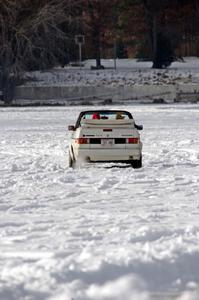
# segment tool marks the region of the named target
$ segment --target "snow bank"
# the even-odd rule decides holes
[[[76,68],[69,66],[62,68],[55,68],[49,71],[37,71],[25,74],[28,80],[24,86],[17,87],[16,92],[16,104],[28,104],[28,101],[47,103],[70,104],[83,103],[81,104],[90,103],[98,104],[114,102],[115,103],[128,100],[145,101],[160,101],[170,102],[176,101],[197,102],[199,99],[199,90],[198,86],[199,80],[199,58],[185,58],[185,62],[174,62],[169,69],[157,70],[151,68],[152,62],[139,62],[134,59],[129,59],[117,60],[117,69],[113,69],[113,60],[101,60],[106,69],[100,70],[91,70],[90,68],[95,62],[91,60],[85,62],[84,68]]]
[[[141,282],[141,280],[132,275],[127,275],[129,276],[124,276],[116,280],[100,285],[93,284],[89,287],[83,289],[82,283],[76,281],[75,288],[77,291],[79,288],[79,292],[70,291],[66,289],[63,293],[57,296],[51,298],[48,300],[70,300],[75,298],[77,300],[119,300],[123,299],[128,300],[149,300],[148,292],[143,292],[144,286]]]
[[[151,69],[152,63],[150,62],[138,62],[134,59],[125,59],[117,60],[117,69],[110,68],[113,64],[113,60],[101,60],[106,69],[98,70],[90,70],[90,66],[96,62],[91,60],[85,62],[85,66],[81,69],[68,67],[62,68],[56,68],[50,71],[37,71],[25,74],[29,78],[34,80],[26,82],[26,86],[100,86],[119,86],[150,85],[159,85],[190,84],[198,84],[199,80],[199,58],[185,58],[185,62],[175,62],[167,69]]]

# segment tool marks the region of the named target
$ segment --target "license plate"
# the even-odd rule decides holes
[[[101,144],[104,146],[112,146],[114,144],[114,140],[112,139],[101,139]]]

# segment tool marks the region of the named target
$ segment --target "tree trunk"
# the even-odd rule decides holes
[[[100,30],[99,26],[96,22],[94,14],[94,7],[92,1],[92,0],[88,2],[88,9],[90,16],[91,19],[93,24],[92,25],[92,40],[94,52],[94,57],[96,61],[96,68],[99,69],[101,68],[101,51],[100,46],[101,48],[100,34]]]
[[[154,1],[152,1],[142,0],[145,10],[146,20],[148,25],[151,44],[152,57],[152,61],[153,63],[152,68],[156,68],[160,69],[163,67],[160,56],[159,41],[159,36],[160,30],[159,32],[157,22],[158,16],[159,12],[160,14],[161,8],[161,3],[159,3],[159,4]]]
[[[157,68],[157,29],[157,14],[150,2],[151,1],[143,0],[143,3],[145,11],[146,21],[148,25],[149,30],[149,34],[151,49],[151,53],[153,64],[152,68]]]
[[[93,35],[94,51],[94,53],[96,61],[96,68],[99,69],[101,68],[101,52],[100,45],[101,47],[100,36],[100,31],[98,27],[99,26],[94,26]]]
[[[195,14],[194,14],[195,16],[197,27],[199,26],[198,18],[199,16],[199,4],[198,0],[195,0],[194,2]],[[198,34],[196,41],[195,40],[196,44],[196,52],[197,52],[196,54],[199,58],[199,31],[197,31],[197,36]]]
[[[157,44],[157,17],[156,13],[153,12],[151,16],[152,18],[152,52],[153,64],[152,68],[160,68],[161,66],[159,65]]]
[[[5,104],[10,104],[12,101],[14,97],[15,91],[15,82],[14,77],[11,77],[8,70],[3,66],[2,69],[1,83],[3,96],[2,97],[3,100]]]

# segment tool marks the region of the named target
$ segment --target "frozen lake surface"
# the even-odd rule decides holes
[[[130,167],[117,167],[105,164],[85,166],[74,170],[68,168],[68,135],[67,126],[74,123],[79,111],[88,107],[26,108],[0,108],[0,115],[0,251],[0,300],[7,300],[111,300],[142,300],[165,299],[196,300],[199,296],[199,198],[199,105],[182,105],[143,105],[119,107],[131,111],[137,123],[143,125],[145,129],[141,133],[143,144],[143,169],[134,170]]]

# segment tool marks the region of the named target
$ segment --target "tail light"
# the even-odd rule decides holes
[[[80,144],[88,144],[89,142],[90,141],[86,138],[77,138],[75,141],[75,143]]]
[[[139,142],[139,138],[129,138],[127,139],[129,144],[138,144]]]

